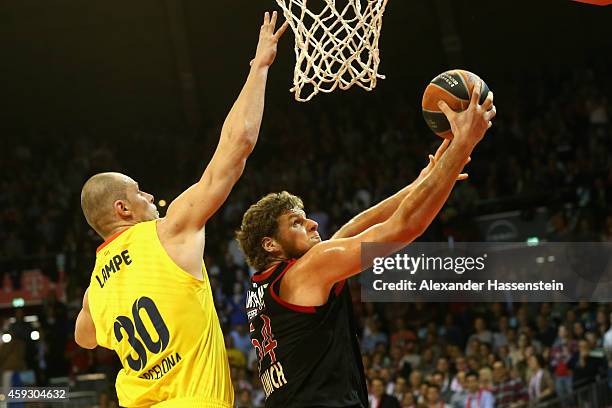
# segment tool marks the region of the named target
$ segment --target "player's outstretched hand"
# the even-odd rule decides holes
[[[449,139],[445,139],[442,143],[438,148],[434,156],[429,153],[429,161],[427,167],[423,168],[419,176],[419,179],[426,177],[433,169],[442,156],[449,146],[451,141]],[[466,173],[461,173],[457,179],[458,181],[465,180],[470,176]],[[469,156],[465,163],[466,165],[472,160]]]
[[[466,111],[458,112],[453,111],[444,101],[440,101],[438,105],[449,121],[450,123],[454,141],[460,140],[468,142],[475,146],[484,136],[486,132],[492,125],[492,120],[496,114],[496,109],[493,103],[493,92],[490,92],[482,105],[479,104],[482,88],[482,80],[480,83],[474,87],[469,105]]]
[[[274,62],[277,51],[277,45],[279,40],[286,30],[288,26],[288,22],[286,22],[275,32],[278,14],[275,10],[270,17],[270,12],[265,12],[263,23],[260,30],[259,40],[255,58],[251,61],[251,65],[266,67],[270,66]]]

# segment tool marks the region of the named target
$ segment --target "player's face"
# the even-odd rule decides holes
[[[283,215],[279,218],[279,223],[277,240],[281,246],[284,256],[289,259],[294,258],[299,258],[303,255],[315,245],[322,241],[317,231],[318,225],[315,221],[307,218],[305,212],[300,209],[294,209]]]
[[[139,185],[133,179],[128,183],[127,190],[127,200],[131,206],[133,216],[136,222],[140,222],[153,220],[159,218],[159,213],[154,203],[154,197],[153,195],[140,190]]]

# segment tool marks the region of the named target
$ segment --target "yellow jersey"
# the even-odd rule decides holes
[[[98,248],[95,267],[91,277],[88,296],[90,310],[95,326],[98,345],[114,350],[118,354],[123,366],[116,379],[116,388],[120,406],[129,407],[201,407],[228,408],[233,406],[234,395],[226,350],[206,271],[203,263],[203,280],[199,280],[176,265],[164,249],[157,235],[156,220],[137,224],[120,232],[109,239]]]

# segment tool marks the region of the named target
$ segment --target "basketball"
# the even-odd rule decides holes
[[[473,88],[480,78],[477,75],[465,70],[456,69],[444,72],[434,78],[428,85],[423,95],[422,102],[422,111],[425,121],[432,131],[439,136],[449,139],[452,138],[452,134],[450,124],[442,111],[438,108],[438,101],[444,100],[453,111],[462,111],[468,108]],[[483,80],[483,87],[480,99],[481,104],[484,102],[489,92],[489,88]]]

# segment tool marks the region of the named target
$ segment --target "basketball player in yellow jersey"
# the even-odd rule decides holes
[[[159,219],[152,195],[142,191],[133,179],[118,173],[103,173],[95,175],[86,182],[81,192],[81,205],[87,221],[105,241],[97,250],[95,267],[76,322],[75,339],[80,346],[87,348],[99,346],[114,349],[124,366],[115,381],[120,405],[127,407],[232,407],[234,397],[224,343],[203,260],[205,239],[204,228],[207,221],[223,203],[243,171],[246,160],[256,143],[262,118],[268,69],[275,59],[278,41],[287,27],[286,23],[275,32],[277,14],[265,13],[255,57],[243,89],[225,121],[217,148],[201,179],[184,192],[169,206],[166,217]]]

